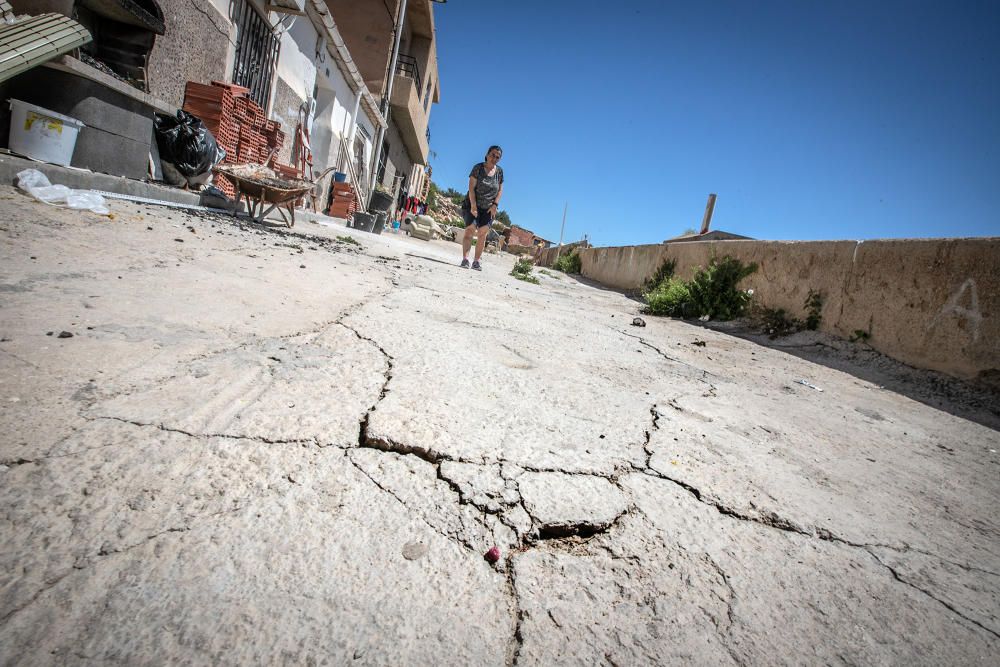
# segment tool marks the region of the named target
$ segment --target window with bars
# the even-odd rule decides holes
[[[366,140],[370,141],[368,134],[364,127],[358,126],[358,131],[355,135],[353,148],[355,164],[355,175],[360,183],[368,184],[365,154],[365,150]]]
[[[280,42],[267,20],[250,4],[249,0],[232,0],[231,5],[232,18],[237,30],[233,83],[250,89],[250,97],[265,110],[268,106],[272,78],[278,58]]]
[[[389,144],[387,140],[383,140],[382,149],[379,159],[377,178],[377,183],[384,183],[389,150]]]

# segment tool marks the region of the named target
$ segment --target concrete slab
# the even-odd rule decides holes
[[[1000,491],[1000,433],[973,416],[991,406],[970,403],[966,412],[917,402],[874,381],[716,331],[647,316],[644,329],[631,326],[638,303],[564,276],[540,274],[537,286],[510,277],[513,257],[487,255],[482,273],[458,268],[459,245],[349,230],[338,221],[313,216],[291,228],[113,200],[113,218],[49,207],[0,185],[0,531],[0,663],[181,663],[546,664],[992,664],[1000,650],[1000,553],[994,501]]]

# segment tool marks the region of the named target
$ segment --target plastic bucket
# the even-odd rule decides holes
[[[80,121],[19,100],[9,99],[11,111],[11,121],[9,137],[9,149],[15,152],[42,161],[67,166],[71,163],[79,132],[85,125]]]
[[[346,182],[347,178],[347,174],[343,172],[334,172],[334,181],[341,183]]]

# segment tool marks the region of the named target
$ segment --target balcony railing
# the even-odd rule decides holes
[[[397,63],[396,72],[397,75],[405,76],[414,80],[419,97],[421,89],[421,80],[419,68],[417,61],[414,57],[403,54],[399,54]]]

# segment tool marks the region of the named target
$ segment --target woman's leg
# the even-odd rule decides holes
[[[476,227],[475,223],[471,223],[466,226],[462,242],[463,252],[463,259],[467,259],[472,243],[472,237]]]
[[[483,254],[489,229],[489,225],[485,225],[477,227],[477,240],[475,256],[475,261],[478,262]]]

